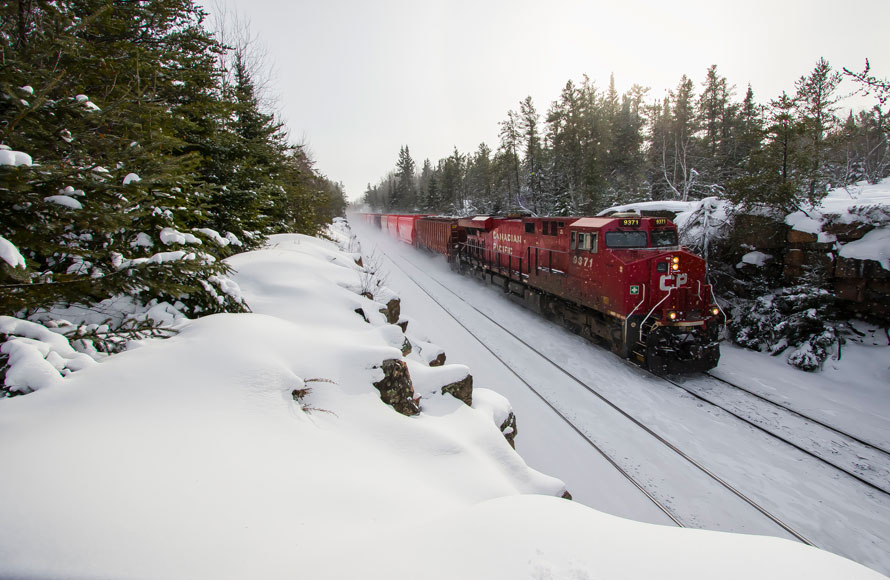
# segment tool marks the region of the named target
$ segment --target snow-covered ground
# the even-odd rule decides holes
[[[29,395],[0,400],[0,577],[7,578],[593,578],[877,578],[881,575],[849,560],[785,539],[684,529],[666,525],[664,517],[602,463],[531,402],[465,331],[457,331],[418,287],[391,267],[387,284],[400,294],[411,341],[429,351],[444,347],[452,364],[431,369],[417,348],[408,358],[423,412],[407,418],[381,402],[372,383],[382,378],[381,361],[400,357],[403,335],[377,312],[381,305],[358,294],[373,281],[333,244],[301,236],[275,236],[268,249],[237,255],[230,260],[252,313],[211,316],[184,324],[174,338],[145,340],[125,352],[72,370],[74,355],[41,339],[38,329],[17,330],[49,366],[29,358],[20,362],[28,368],[74,371]],[[681,432],[699,427],[674,423],[700,417],[716,425],[724,419],[701,411],[623,364],[517,308],[514,322],[536,336],[536,341],[599,385],[658,411],[640,418]],[[617,431],[607,444],[660,490],[682,469],[653,454],[638,455],[652,444]],[[553,392],[566,386],[544,368],[540,380],[592,434],[619,428],[617,419],[595,410],[582,393]],[[706,494],[692,502],[703,519],[711,507],[726,516],[742,514],[740,507],[717,508],[706,485],[691,479],[671,488],[675,506],[687,505],[689,487]],[[476,386],[473,408],[437,390],[464,373],[469,364]],[[494,390],[510,396],[519,421],[518,454],[511,449],[497,427],[510,407]],[[513,306],[471,281],[458,278],[466,291],[497,305]],[[517,349],[475,321],[497,350]],[[757,532],[754,515],[738,515],[744,531]],[[564,479],[579,502],[559,499],[565,484],[544,471]],[[434,259],[426,264],[430,274],[447,273]],[[742,465],[750,450],[729,462]],[[727,443],[748,444],[740,434]]]

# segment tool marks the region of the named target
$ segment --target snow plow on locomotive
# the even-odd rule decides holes
[[[446,255],[453,268],[493,283],[530,308],[588,338],[606,342],[615,353],[659,374],[703,371],[715,367],[719,360],[719,330],[725,317],[712,299],[711,285],[707,284],[704,259],[679,246],[676,226],[665,218],[641,217],[635,214],[617,214],[607,217],[567,217],[547,218],[478,216],[469,218],[414,217],[410,237],[401,232],[397,237],[416,246]]]

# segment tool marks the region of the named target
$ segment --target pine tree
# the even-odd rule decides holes
[[[733,158],[733,167],[736,174],[745,164],[753,153],[759,149],[764,136],[762,109],[755,101],[753,90],[749,83],[740,111],[737,122],[738,127],[735,154]]]
[[[730,170],[729,166],[734,153],[736,116],[738,107],[730,101],[735,88],[728,85],[726,78],[718,75],[716,65],[712,65],[708,70],[698,102],[698,112],[699,124],[702,130],[702,157],[699,170],[704,181],[715,184],[722,184]]]
[[[663,107],[662,112],[670,117],[663,127],[661,132],[663,143],[661,148],[662,158],[658,164],[663,182],[668,188],[673,198],[685,201],[694,195],[698,182],[699,171],[696,167],[698,144],[695,135],[697,131],[694,103],[693,82],[684,74],[675,92],[670,93],[670,107]]]
[[[468,163],[467,176],[469,198],[475,200],[477,208],[484,212],[490,212],[495,202],[494,195],[494,179],[490,148],[483,142],[479,146]]]
[[[645,120],[643,116],[643,100],[648,89],[635,85],[622,96],[621,106],[613,123],[613,143],[610,153],[610,169],[612,189],[623,198],[614,200],[618,203],[637,197],[637,191],[641,188],[645,166],[645,157],[643,149]]]
[[[89,304],[127,292],[143,303],[153,299],[184,302],[191,313],[241,307],[213,283],[227,268],[213,256],[214,249],[188,231],[207,194],[195,177],[197,158],[185,138],[188,101],[200,92],[187,86],[206,82],[205,54],[216,45],[201,28],[203,14],[188,1],[167,0],[150,3],[83,1],[32,4],[29,10],[2,14],[3,34],[12,47],[5,57],[6,96],[0,109],[3,143],[31,154],[39,165],[14,172],[1,169],[0,202],[4,216],[2,235],[26,252],[30,268],[24,286],[6,285],[3,294],[4,314],[45,307],[61,302]],[[32,98],[26,101],[13,93],[30,82],[37,87]]]
[[[509,206],[513,206],[518,203],[520,193],[521,181],[520,171],[521,165],[519,154],[521,139],[518,114],[511,109],[507,114],[507,119],[501,122],[499,135],[501,156],[504,166],[508,168],[506,172],[507,180],[506,186]]]
[[[542,201],[544,178],[544,158],[539,125],[539,116],[529,95],[520,104],[520,111],[519,128],[522,134],[524,151],[523,166],[525,177],[522,190],[526,202],[526,207],[536,214],[542,209]]]
[[[400,148],[398,161],[396,165],[396,172],[397,180],[394,197],[391,201],[391,207],[397,210],[412,211],[416,211],[417,199],[415,180],[415,163],[412,159],[407,144]]]
[[[812,204],[818,203],[826,193],[825,185],[827,184],[825,142],[827,135],[836,123],[836,104],[839,98],[836,94],[836,89],[842,78],[840,73],[833,72],[829,64],[824,58],[820,58],[811,74],[796,81],[797,94],[796,100],[799,119],[807,135],[807,145],[802,152],[808,159],[801,167],[806,183],[806,198]]]
[[[730,182],[727,193],[730,200],[740,205],[751,206],[762,204],[787,212],[797,209],[804,198],[799,168],[801,164],[800,144],[803,127],[795,118],[795,103],[784,91],[780,98],[770,102],[769,123],[766,132],[766,141],[762,148],[755,150],[749,158],[746,169],[746,175]]]
[[[429,186],[433,173],[433,168],[429,159],[428,158],[424,160],[418,180],[417,191],[417,207],[422,212],[429,212]]]

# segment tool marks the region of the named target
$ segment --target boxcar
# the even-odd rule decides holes
[[[447,256],[456,253],[466,240],[466,230],[458,227],[458,222],[457,218],[435,217],[425,217],[415,221],[416,246]]]

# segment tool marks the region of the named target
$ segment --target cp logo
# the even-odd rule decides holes
[[[688,280],[688,275],[685,273],[679,273],[674,276],[667,274],[660,277],[660,281],[659,288],[663,291],[667,291],[673,288],[678,288],[686,284]],[[673,284],[670,282],[676,282]]]

